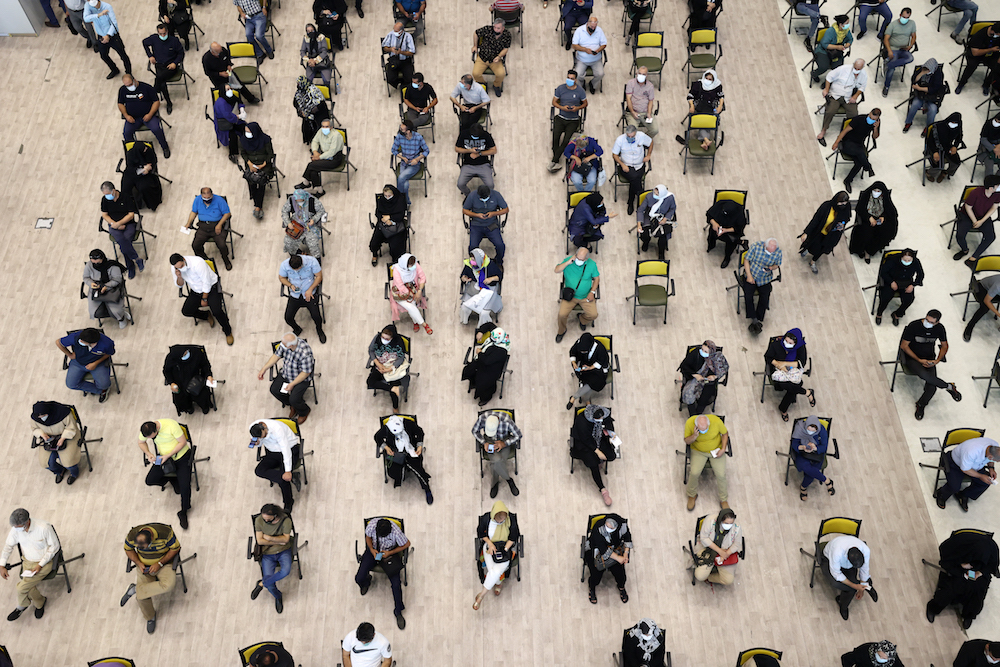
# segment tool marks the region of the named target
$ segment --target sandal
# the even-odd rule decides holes
[[[816,401],[814,390],[810,389],[811,390],[807,390],[806,395],[809,401],[810,407],[815,407]]]
[[[782,412],[781,415],[781,417],[784,422],[788,422],[789,421],[789,417],[788,413],[784,412]]]
[[[481,605],[482,599],[482,594],[478,595],[477,594],[475,601],[473,605],[473,609],[477,611],[478,611]]]
[[[808,493],[806,488],[801,486],[800,487],[799,492],[800,500],[804,502],[805,501],[806,501],[808,497]]]
[[[597,604],[597,600],[596,591],[594,588],[590,588],[589,591],[589,601],[593,604]]]
[[[499,583],[498,584],[494,586],[493,591],[495,596],[499,596],[501,594],[502,590],[502,585],[503,584]]]
[[[828,494],[831,496],[835,495],[836,491],[834,487],[834,483],[832,479],[828,478],[827,482],[825,485],[827,489]]]
[[[420,331],[420,327],[421,326],[415,323],[413,325],[413,330],[415,333]]]
[[[431,327],[425,322],[423,326],[426,333],[429,335],[433,334],[433,331]]]
[[[620,598],[623,603],[627,603],[629,598],[629,597],[625,588],[619,588]]]

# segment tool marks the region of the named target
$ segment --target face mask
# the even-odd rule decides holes
[[[592,28],[589,26],[588,25],[587,30],[589,34],[593,34],[595,32],[596,28],[597,27]]]
[[[636,139],[637,138],[633,136],[631,137],[627,136],[626,139],[629,144],[635,143]]]
[[[41,421],[43,422],[47,421],[48,418],[48,414],[41,414],[43,415],[39,415],[40,422]]]
[[[707,433],[709,429],[705,428],[707,429],[701,430],[703,429],[697,429],[699,434],[705,434]]]
[[[870,117],[866,117],[866,120],[868,124],[874,126],[877,120]]]
[[[251,139],[253,138],[253,134],[250,132],[245,132],[245,137],[249,139]]]
[[[114,199],[114,194],[112,193],[108,194],[106,194],[105,193],[104,198],[110,201]]]
[[[401,36],[402,32],[403,31],[398,31],[400,32],[394,32],[393,34],[397,37]]]
[[[225,93],[226,97],[231,98],[233,97],[233,91],[231,90],[226,90]]]
[[[187,361],[186,360],[190,359],[191,354],[190,351],[187,351],[182,355],[181,360]]]
[[[306,31],[307,38],[308,37],[310,37],[315,34],[314,31]]]
[[[909,266],[912,264],[912,260],[904,259],[900,261],[903,266]]]
[[[125,87],[131,92],[134,92],[136,89],[137,87],[134,83],[133,85],[129,85]]]
[[[790,349],[793,347],[794,347],[794,342],[792,343],[787,342],[789,341],[783,341],[783,344],[785,348]]]
[[[934,327],[936,323],[934,323],[928,322],[926,319],[922,321],[924,327],[928,329],[930,329]]]
[[[905,25],[909,22],[909,18],[907,17],[901,17],[899,20],[899,21],[901,25]]]
[[[958,127],[958,123],[948,123],[948,127],[952,129],[957,129]]]
[[[325,136],[329,135],[331,131],[331,128],[329,128],[323,127],[325,128],[321,128],[321,133]]]
[[[639,73],[636,77],[637,82],[640,83],[644,83],[646,80],[646,75],[640,74]]]
[[[995,120],[992,121],[992,125],[995,127],[1000,127],[1000,120],[995,119]]]
[[[207,203],[206,204],[211,202],[212,200],[212,196],[207,196],[209,197],[202,196],[203,202]]]
[[[165,41],[168,39],[168,35],[159,35],[159,38],[164,41]]]
[[[412,88],[417,89],[420,87],[418,83],[411,83]]]
[[[15,529],[20,532],[24,532],[26,529],[26,527],[24,526],[16,526]]]
[[[574,263],[579,266],[583,266],[585,264],[586,260],[576,259],[574,259]]]
[[[383,344],[388,344],[391,342],[391,338],[386,338],[384,335],[383,337],[382,335],[381,340]]]
[[[484,198],[480,198],[480,201],[484,202],[484,203],[489,201],[490,198],[488,197]]]
[[[576,81],[575,79],[566,78],[565,82],[568,87],[572,87],[575,85]]]
[[[92,7],[97,8],[98,6],[98,0],[89,0],[89,2],[88,4]]]
[[[709,356],[709,352],[708,352],[703,349],[699,350],[701,357],[706,358]]]
[[[726,523],[724,523],[720,526],[722,530],[727,532],[732,529],[732,528],[734,524]]]
[[[841,29],[845,31],[849,30],[850,27],[850,23],[848,22],[841,26]]]
[[[880,191],[875,190],[871,192],[872,197],[878,198],[881,196],[882,192]]]
[[[888,662],[888,658],[883,658],[879,655],[876,652],[875,658],[876,662],[882,664]]]
[[[814,435],[819,431],[816,429],[811,429],[807,428],[806,431],[809,435]]]

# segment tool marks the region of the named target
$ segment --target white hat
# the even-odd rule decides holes
[[[398,416],[393,416],[388,419],[386,423],[391,433],[395,435],[398,435],[403,432],[403,419]]]
[[[485,426],[485,432],[486,436],[491,437],[495,437],[496,435],[499,423],[499,418],[495,415],[491,415],[486,419]]]

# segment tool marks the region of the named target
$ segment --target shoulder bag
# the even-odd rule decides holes
[[[206,378],[196,375],[191,378],[185,386],[185,391],[190,395],[195,397],[199,395],[206,385]]]
[[[384,573],[390,577],[398,575],[402,570],[404,565],[401,553],[398,553],[384,558],[379,562]]]
[[[563,301],[570,301],[574,300],[575,296],[575,292],[581,284],[586,271],[586,264],[585,264],[579,280],[575,288],[571,288],[567,287],[563,287],[561,295]]]

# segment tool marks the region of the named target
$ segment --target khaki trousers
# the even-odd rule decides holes
[[[574,299],[570,301],[561,300],[558,316],[558,328],[557,333],[561,335],[567,331],[567,318],[577,304],[582,308],[583,312],[579,319],[586,327],[598,318],[596,299],[589,302],[579,299]]]
[[[718,567],[717,572],[711,573],[715,563],[698,566],[695,570],[695,578],[700,581],[707,581],[723,585],[731,585],[734,580],[736,565],[722,566]],[[708,548],[704,548],[700,555],[709,552],[714,556],[716,552],[711,552]]]
[[[692,498],[696,496],[701,474],[706,464],[710,464],[716,478],[717,491],[719,502],[725,502],[728,498],[727,482],[725,474],[725,454],[713,459],[710,453],[691,448],[691,466],[687,488],[687,495]]]
[[[24,608],[32,604],[38,609],[43,607],[46,599],[36,588],[52,570],[53,565],[53,561],[49,561],[36,575],[27,578],[21,577],[16,584],[16,589],[18,596],[17,607]],[[32,570],[38,563],[26,560],[22,560],[21,573]]]
[[[473,78],[479,83],[485,84],[484,73],[487,69],[494,74],[494,88],[502,88],[503,81],[506,75],[505,68],[503,62],[489,63],[485,62],[477,55],[472,72]]]
[[[136,598],[142,614],[147,621],[155,619],[156,615],[154,606],[151,598],[171,591],[176,585],[176,575],[171,564],[167,564],[154,575],[143,574],[137,570],[136,587]]]

